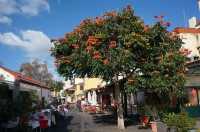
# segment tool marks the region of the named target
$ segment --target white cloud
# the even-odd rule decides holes
[[[50,7],[47,0],[25,0],[25,1],[21,7],[20,6],[21,11],[25,14],[27,14],[31,16],[33,16],[38,15],[39,11],[44,10],[45,10],[49,11]]]
[[[18,4],[17,4],[16,0],[0,0],[0,14],[3,15],[10,15],[18,12],[18,7],[17,9]]]
[[[0,23],[5,24],[6,24],[10,25],[12,22],[12,21],[9,17],[5,16],[0,16]]]
[[[27,30],[25,31],[21,31],[19,35],[15,34],[11,32],[3,33],[1,34],[0,32],[0,43],[7,45],[14,46],[16,46],[25,50],[31,58],[33,55],[33,57],[42,55],[49,54],[49,50],[52,45],[48,36],[42,32],[40,31],[31,30]]]
[[[41,31],[29,30],[25,30],[27,31],[22,31],[18,34],[12,33],[14,32],[0,33],[0,44],[2,44],[7,45],[11,47],[15,47],[20,48],[26,52],[25,56],[28,61],[35,60],[33,59],[38,59],[47,63],[49,70],[54,76],[54,78],[58,80],[62,80],[63,78],[60,77],[56,71],[56,67],[54,66],[53,59],[50,55],[49,49],[53,46],[48,36],[42,32]]]
[[[42,11],[48,11],[50,10],[50,6],[49,5],[48,0],[0,0],[0,13],[1,19],[0,23],[5,24],[10,24],[11,22],[11,16],[14,15],[19,14],[23,14],[31,16],[35,16],[39,14]]]

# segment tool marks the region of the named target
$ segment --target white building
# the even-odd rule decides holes
[[[5,83],[9,84],[9,88],[15,92],[17,87],[18,91],[35,91],[40,99],[44,98],[47,102],[51,94],[49,88],[38,81],[33,79],[30,77],[25,76],[20,73],[10,70],[4,67],[0,66],[0,83],[4,82]]]
[[[188,57],[192,58],[191,59],[192,62],[196,56],[198,58],[200,56],[198,48],[200,48],[200,21],[197,20],[196,17],[191,17],[193,18],[189,19],[189,27],[178,27],[174,29],[174,32],[179,35],[182,40],[184,43],[183,48],[185,48],[192,52],[191,53]]]

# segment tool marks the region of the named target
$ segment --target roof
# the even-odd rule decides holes
[[[200,33],[200,29],[196,28],[186,28],[182,27],[178,27],[174,29],[173,32],[178,33]]]
[[[48,89],[50,88],[46,86],[39,81],[35,80],[32,78],[21,74],[21,73],[13,71],[4,67],[0,66],[0,68],[4,69],[6,71],[15,77],[16,79],[21,81],[27,83],[37,86],[47,89]]]
[[[191,61],[186,63],[186,66],[190,67],[191,66],[196,65],[200,65],[200,60],[194,60],[196,61]]]

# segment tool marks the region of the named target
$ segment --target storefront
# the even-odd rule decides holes
[[[114,90],[113,92],[113,87],[109,86],[107,86],[105,87],[93,89],[89,89],[91,90],[86,91],[86,98],[87,102],[91,105],[99,106],[101,110],[102,109],[103,110],[104,108],[109,107],[112,105],[113,100],[113,96]]]

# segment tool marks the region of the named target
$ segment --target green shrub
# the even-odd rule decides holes
[[[188,116],[188,114],[184,112],[178,114],[170,113],[165,115],[163,120],[164,122],[165,123],[166,123],[169,128],[175,127],[176,128],[178,132],[187,132],[187,130],[194,128],[194,127],[196,123],[195,119]]]

